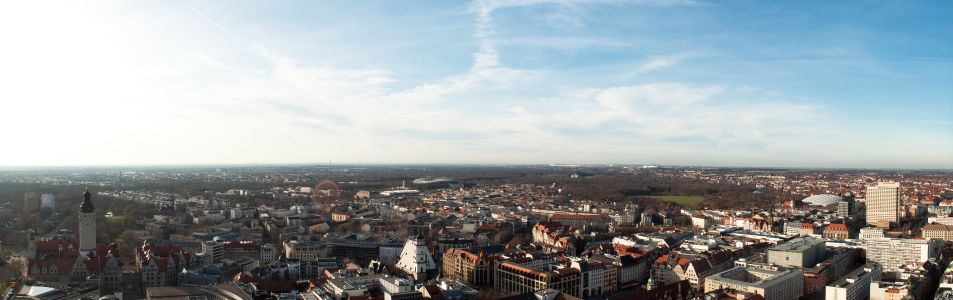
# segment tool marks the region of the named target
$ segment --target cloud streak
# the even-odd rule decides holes
[[[0,120],[0,126],[8,128],[37,123],[27,116],[47,109],[49,127],[11,135],[11,139],[53,150],[55,145],[33,136],[61,135],[57,127],[95,133],[95,149],[68,152],[8,149],[0,157],[30,157],[47,165],[73,161],[85,163],[264,163],[334,161],[411,162],[539,163],[546,162],[595,163],[613,162],[743,164],[745,158],[777,164],[833,157],[839,161],[858,161],[902,153],[889,143],[859,139],[865,131],[839,123],[838,108],[758,80],[720,75],[725,64],[711,70],[700,67],[696,50],[686,50],[677,43],[660,48],[665,41],[592,34],[612,25],[627,33],[633,27],[597,20],[585,14],[625,8],[629,1],[474,1],[465,8],[471,18],[453,26],[462,30],[430,31],[442,46],[423,45],[424,56],[396,53],[391,64],[377,62],[389,60],[346,53],[376,62],[335,63],[336,35],[346,36],[348,41],[367,35],[367,41],[345,45],[347,49],[377,49],[381,35],[391,34],[388,21],[353,32],[315,36],[306,33],[323,27],[289,30],[299,25],[282,17],[278,25],[244,20],[219,8],[178,7],[122,26],[66,28],[73,41],[129,40],[134,42],[97,49],[76,48],[75,52],[57,51],[29,57],[32,52],[65,49],[56,43],[34,44],[30,36],[11,31],[13,53],[0,57],[6,68],[0,75],[11,88],[0,90],[0,98],[24,100],[4,107],[13,117]],[[508,19],[537,14],[539,6],[569,7],[555,12],[580,23],[564,28],[537,19],[509,27]],[[913,135],[894,134],[906,141],[930,142],[937,150],[919,156],[953,165],[940,154],[950,139],[929,134]],[[137,40],[156,28],[169,28],[160,45]],[[692,2],[634,1],[640,10],[649,5],[669,7]],[[874,153],[861,155],[840,144],[845,139]],[[578,39],[575,51],[557,51],[565,41]],[[77,113],[94,117],[73,125]],[[66,145],[89,142],[66,138]],[[99,20],[103,17],[94,13],[84,19]],[[40,37],[63,29],[48,28]],[[665,77],[675,70],[684,77]],[[75,70],[96,70],[94,76]],[[50,73],[56,82],[43,81]]]

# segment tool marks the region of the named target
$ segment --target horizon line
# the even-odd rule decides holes
[[[53,169],[76,169],[93,168],[102,169],[125,168],[193,168],[230,167],[300,167],[313,166],[325,169],[329,166],[364,167],[414,167],[437,166],[449,167],[456,166],[505,167],[523,166],[570,167],[640,167],[675,168],[746,169],[801,170],[846,170],[897,171],[953,171],[953,167],[857,167],[835,166],[792,166],[770,165],[755,166],[749,165],[722,165],[662,164],[640,163],[495,163],[470,163],[466,162],[454,163],[435,162],[429,163],[361,162],[345,162],[330,164],[315,162],[307,163],[167,163],[145,164],[116,164],[34,165],[0,165],[0,172],[22,170]]]

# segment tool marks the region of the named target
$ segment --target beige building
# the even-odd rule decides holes
[[[830,224],[826,226],[823,232],[823,237],[831,239],[848,239],[850,235],[849,228],[844,224]]]
[[[283,243],[284,252],[287,258],[303,260],[315,261],[322,257],[321,252],[321,245],[317,242],[305,240],[300,241],[298,240],[291,240]]]
[[[879,224],[882,222],[889,222],[896,223],[899,219],[899,196],[900,186],[898,182],[880,182],[876,185],[868,186],[866,192],[866,208],[867,206],[866,220],[868,224]]]
[[[881,228],[871,227],[867,227],[869,228],[862,228],[860,229],[859,238],[862,239],[868,239],[883,238],[885,237],[885,233],[883,229]]]
[[[776,270],[764,269],[753,267],[741,267],[739,266],[711,276],[707,277],[704,284],[706,293],[721,289],[733,289],[739,291],[757,294],[762,296],[766,299],[779,300],[795,300],[803,296],[804,284],[803,273],[799,270],[794,269],[790,270]]]
[[[545,289],[552,289],[577,297],[582,297],[582,278],[580,270],[574,268],[562,267],[557,267],[550,270],[538,269],[529,264],[524,264],[512,262],[504,262],[497,268],[494,280],[494,288],[500,290],[518,294],[529,293]]]
[[[482,251],[474,253],[469,250],[461,249],[450,249],[443,254],[441,262],[442,266],[441,270],[443,277],[457,280],[466,284],[479,287],[482,286],[493,286],[494,261],[499,257],[492,257],[488,256]]]
[[[922,227],[922,238],[929,239],[933,238],[948,241],[953,241],[953,226],[949,225],[937,224],[930,224]]]

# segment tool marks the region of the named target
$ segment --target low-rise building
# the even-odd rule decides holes
[[[859,238],[862,239],[866,239],[883,238],[885,237],[885,233],[883,228],[872,227],[868,227],[866,228],[861,228],[859,234]]]
[[[844,224],[830,224],[824,228],[823,234],[822,234],[824,238],[833,239],[849,239],[850,235],[849,228]]]
[[[842,278],[830,284],[825,287],[825,300],[861,300],[870,298],[871,283],[881,279],[882,271],[882,267],[875,263],[869,263],[852,271]]]
[[[384,294],[384,300],[410,300],[423,299],[421,292],[415,289],[413,281],[394,277],[385,277],[379,278],[379,282],[381,289]]]
[[[312,241],[305,240],[301,241],[297,240],[283,242],[284,251],[287,258],[305,260],[318,260],[321,256],[322,244]]]
[[[799,268],[812,266],[824,258],[825,252],[825,243],[823,240],[806,237],[802,237],[791,240],[768,249],[768,263],[781,266],[790,267],[795,267]]]
[[[549,264],[536,267],[525,263],[511,262],[502,262],[496,270],[496,277],[494,280],[494,288],[500,290],[516,293],[529,293],[545,289],[553,289],[576,297],[580,297],[582,292],[582,278],[580,270],[560,265]]]
[[[764,269],[753,267],[736,267],[720,273],[706,277],[705,284],[705,293],[723,289],[731,289],[760,295],[766,299],[781,300],[796,300],[803,295],[803,276],[801,271],[797,270],[776,270]]]
[[[953,241],[953,225],[934,224],[930,224],[922,227],[922,238],[929,239],[933,238],[948,241]]]

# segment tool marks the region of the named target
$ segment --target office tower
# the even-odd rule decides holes
[[[28,192],[29,193],[24,193],[24,210],[28,211],[28,212],[38,208],[39,201],[39,197],[36,193]]]
[[[837,205],[837,216],[845,219],[849,219],[853,218],[856,211],[855,202],[854,196],[852,192],[848,191],[842,195],[842,199]]]
[[[51,193],[45,193],[41,195],[41,208],[48,208],[55,211],[55,195]]]
[[[876,185],[867,187],[866,196],[867,209],[866,220],[868,224],[876,225],[881,222],[889,222],[896,223],[899,219],[899,182],[880,182]]]

